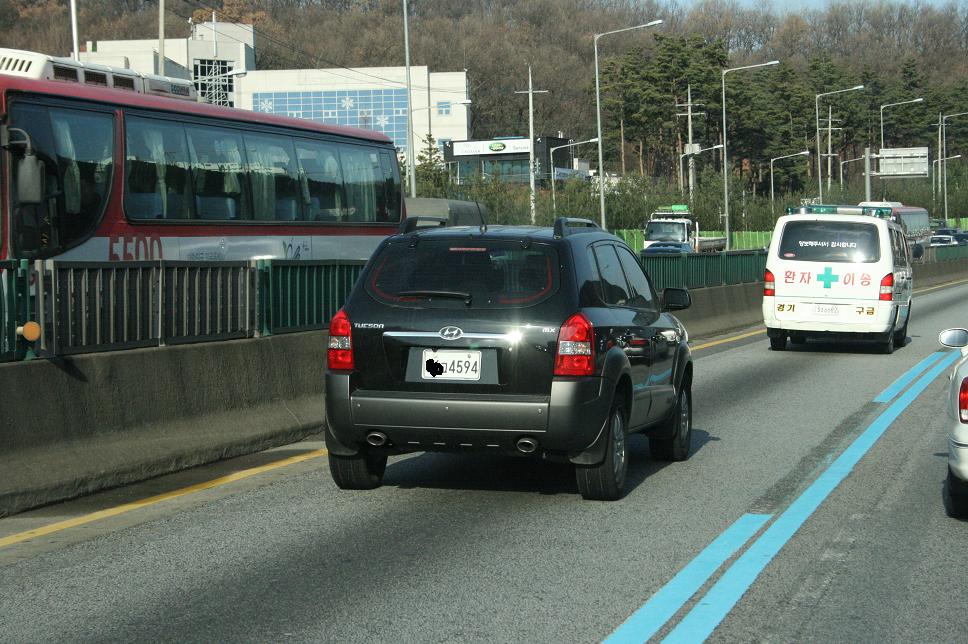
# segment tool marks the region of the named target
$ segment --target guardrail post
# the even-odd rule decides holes
[[[31,273],[28,260],[20,260],[19,266],[17,270],[17,280],[21,289],[19,310],[17,312],[17,318],[18,326],[22,326],[26,322],[31,320],[31,311],[35,311],[33,295],[31,291],[30,278]],[[20,345],[22,353],[22,359],[26,361],[38,358],[33,347],[34,343],[28,341],[18,335],[18,345]],[[42,288],[42,284],[37,286]]]
[[[258,285],[257,296],[259,301],[258,310],[260,314],[260,319],[257,325],[260,330],[258,335],[267,337],[272,335],[272,322],[271,318],[273,301],[273,294],[271,274],[272,272],[271,260],[257,260],[257,267]]]

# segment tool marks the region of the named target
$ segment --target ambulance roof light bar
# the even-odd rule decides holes
[[[816,215],[820,214],[841,215],[865,215],[888,219],[893,215],[893,208],[887,207],[842,205],[815,204],[801,206],[789,207],[785,210],[787,214],[812,214]]]

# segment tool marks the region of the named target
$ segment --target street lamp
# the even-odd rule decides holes
[[[823,203],[822,180],[822,173],[820,143],[819,108],[819,99],[822,97],[847,92],[860,90],[864,89],[864,85],[858,85],[851,88],[821,93],[815,96],[816,132],[817,166],[818,180],[818,191],[819,201]]]
[[[961,112],[947,115],[943,115],[941,120],[942,126],[942,149],[941,162],[940,166],[942,171],[943,183],[943,194],[944,216],[947,221],[948,216],[947,182],[946,169],[947,164],[946,137],[946,120],[954,117],[968,115],[968,112]]]
[[[940,167],[941,159],[932,160],[932,170],[934,174],[931,176],[937,176],[940,171]],[[933,200],[937,198],[937,187],[936,182],[932,179],[933,196]],[[945,158],[944,161],[956,159],[961,158],[961,154],[957,155],[951,156]],[[935,166],[939,166],[936,168]]]
[[[603,36],[634,30],[655,26],[662,24],[664,20],[655,20],[647,23],[631,27],[615,30],[594,35],[594,54],[595,76],[596,106],[598,151],[598,162],[600,205],[600,214],[601,226],[604,230],[606,226],[605,217],[605,175],[603,165],[602,128],[601,121],[600,87],[597,43],[599,39]]]
[[[682,185],[684,176],[683,163],[684,158],[688,156],[694,156],[703,152],[723,148],[723,144],[718,144],[713,146],[701,149],[695,152],[689,153],[689,152],[681,154],[679,158],[680,193],[682,191],[681,187]],[[693,191],[692,178],[690,181],[690,188],[689,201],[692,202],[693,196]],[[690,171],[692,174],[692,169]]]
[[[410,189],[410,198],[416,198],[415,164],[413,147],[413,127],[412,110],[408,110],[407,117],[407,159]],[[408,0],[403,0],[402,4],[403,8],[404,32],[407,101],[407,105],[410,106],[413,96],[411,82],[409,38],[408,21]]]
[[[599,141],[598,137],[590,139],[571,143],[550,148],[549,155],[551,170],[551,180],[553,204],[553,217],[556,217],[556,188],[555,169],[553,156],[555,151],[561,149],[580,145],[588,143],[595,143]]]
[[[841,189],[843,185],[843,180],[844,166],[850,163],[864,160],[864,157],[856,157],[858,158],[848,159],[840,162],[840,166],[839,179]]]
[[[721,74],[722,92],[723,150],[723,166],[722,170],[724,186],[724,215],[726,242],[726,251],[731,248],[730,220],[729,216],[727,154],[726,98],[725,87],[725,78],[727,73],[738,71],[778,65],[779,61],[775,60],[768,62],[759,64],[723,69]]]
[[[918,103],[923,102],[924,98],[918,98],[880,106],[880,148],[884,148],[884,118],[883,114],[885,108],[907,104]]]
[[[774,195],[774,161],[801,156],[809,156],[809,150],[805,150],[800,152],[773,158],[770,161],[770,188],[771,208],[771,212],[773,212]]]

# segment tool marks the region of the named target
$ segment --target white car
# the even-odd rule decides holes
[[[947,484],[950,514],[959,517],[968,517],[968,329],[954,328],[943,331],[939,336],[939,341],[943,346],[961,349],[962,356],[951,372],[948,403],[948,467]]]
[[[957,246],[959,242],[951,235],[935,235],[930,237],[930,247]]]

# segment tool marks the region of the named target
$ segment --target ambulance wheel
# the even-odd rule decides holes
[[[770,337],[770,346],[771,350],[776,351],[783,351],[786,349],[787,341],[787,335],[783,335],[778,337]]]
[[[880,353],[884,354],[889,355],[893,353],[895,348],[895,334],[893,331],[888,333],[886,340],[884,340],[879,344]]]

